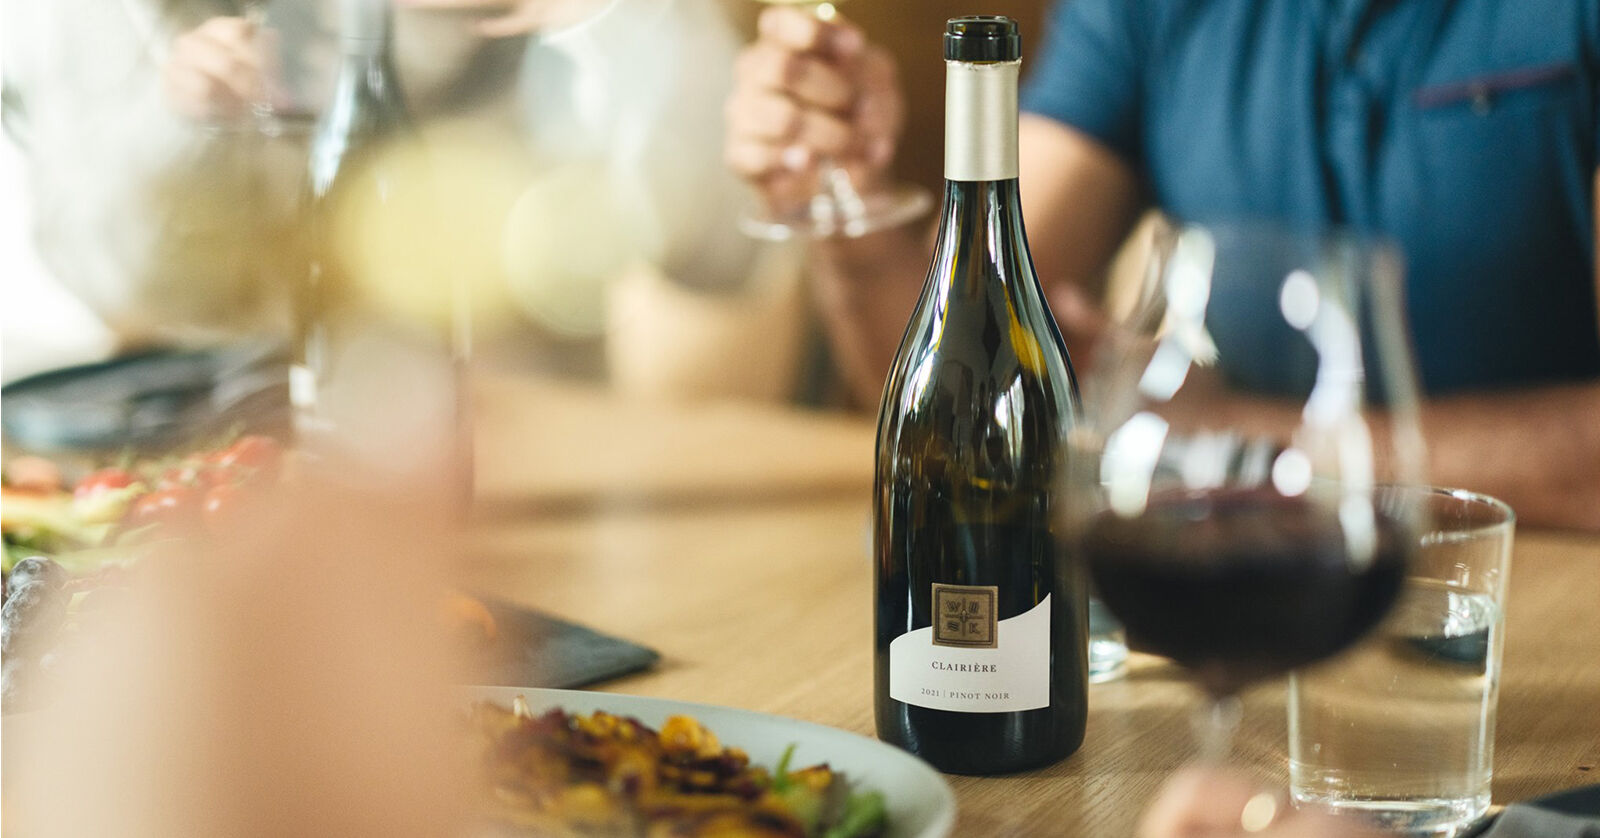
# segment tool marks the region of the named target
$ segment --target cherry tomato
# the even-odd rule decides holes
[[[134,504],[129,514],[130,526],[139,527],[154,524],[167,528],[187,527],[193,525],[198,518],[200,503],[200,492],[188,487],[179,486],[160,489],[143,495]]]
[[[46,493],[58,491],[62,486],[62,480],[59,468],[50,460],[35,456],[18,456],[6,466],[5,475],[6,481],[11,487],[22,490]]]
[[[269,481],[276,478],[281,463],[282,451],[278,442],[270,437],[259,435],[245,435],[209,459],[215,465],[227,469],[246,470],[251,477]]]
[[[78,483],[74,491],[74,496],[80,498],[90,496],[105,491],[125,488],[136,483],[136,478],[128,470],[120,468],[104,468],[92,473]]]

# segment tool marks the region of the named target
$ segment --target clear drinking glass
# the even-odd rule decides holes
[[[1092,684],[1117,680],[1126,674],[1129,652],[1124,628],[1111,612],[1097,597],[1091,596],[1089,600],[1089,633],[1088,680]]]
[[[1495,498],[1459,490],[1412,487],[1387,489],[1423,506],[1425,523],[1399,603],[1374,634],[1338,659],[1291,674],[1288,697],[1291,792],[1297,803],[1377,822],[1386,829],[1412,835],[1449,835],[1485,814],[1490,804],[1495,720],[1503,639],[1505,597],[1514,526],[1513,510]]]
[[[1382,494],[1383,484],[1421,482],[1424,456],[1416,414],[1416,387],[1404,324],[1398,256],[1382,243],[1344,232],[1308,233],[1262,225],[1179,228],[1160,254],[1131,313],[1104,333],[1083,380],[1085,420],[1067,439],[1065,544],[1089,569],[1099,598],[1124,623],[1131,648],[1169,657],[1187,670],[1209,698],[1195,718],[1205,758],[1219,761],[1228,749],[1241,688],[1342,651],[1377,624],[1399,595],[1418,525],[1419,505],[1412,497]]]
[[[860,190],[847,171],[832,160],[821,159],[818,166],[817,190],[803,207],[785,210],[766,207],[749,209],[739,217],[739,229],[750,237],[771,241],[783,241],[795,238],[859,237],[907,223],[927,213],[933,206],[933,196],[924,188],[911,184],[890,184],[865,191]],[[808,0],[757,0],[766,3],[809,7],[820,20],[831,20],[838,14],[834,2],[812,2]]]

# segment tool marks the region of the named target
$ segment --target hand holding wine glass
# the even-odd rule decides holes
[[[1382,833],[1359,824],[1329,816],[1323,813],[1293,809],[1282,794],[1263,789],[1244,777],[1227,772],[1191,768],[1174,775],[1142,816],[1137,834],[1138,838],[1309,838],[1381,838]]]
[[[267,97],[262,50],[258,47],[259,21],[247,17],[212,17],[173,39],[162,73],[163,89],[172,109],[198,122],[225,120],[249,114],[253,106]]]
[[[926,192],[889,183],[889,168],[904,119],[904,103],[893,59],[825,3],[813,11],[779,3],[765,10],[759,20],[757,41],[744,50],[736,65],[734,90],[727,103],[726,159],[730,167],[757,187],[766,206],[741,222],[745,231],[760,238],[781,239],[796,235],[858,235],[913,220],[932,207]]]

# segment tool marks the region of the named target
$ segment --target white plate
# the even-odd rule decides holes
[[[953,792],[943,776],[922,761],[893,746],[835,728],[797,720],[726,707],[626,695],[538,688],[472,687],[469,694],[507,706],[520,694],[535,713],[557,707],[578,715],[600,709],[613,714],[632,716],[657,730],[669,715],[691,715],[714,733],[725,747],[738,747],[747,752],[754,763],[773,768],[791,743],[795,746],[791,766],[802,767],[823,762],[843,773],[856,789],[879,790],[885,795],[890,825],[886,838],[943,838],[953,830],[956,808]]]

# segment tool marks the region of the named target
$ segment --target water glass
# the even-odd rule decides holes
[[[1504,632],[1503,610],[1514,525],[1514,512],[1500,500],[1456,489],[1391,488],[1421,501],[1425,525],[1398,605],[1373,635],[1341,657],[1291,676],[1288,699],[1291,792],[1297,804],[1365,818],[1398,833],[1414,835],[1448,835],[1483,815],[1490,804],[1495,716]]]
[[[1126,674],[1129,653],[1124,627],[1097,597],[1091,596],[1089,600],[1089,656],[1088,679],[1090,683],[1103,683],[1119,679]]]

